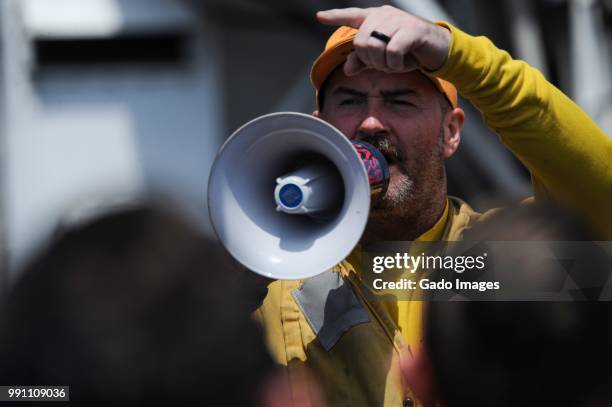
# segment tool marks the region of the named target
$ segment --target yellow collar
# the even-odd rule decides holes
[[[434,225],[434,226],[424,233],[417,238],[416,241],[434,241],[441,240],[444,233],[445,228],[449,214],[449,201],[447,197],[446,201],[445,208],[442,215],[438,221]]]
[[[445,208],[442,215],[435,225],[416,239],[416,241],[433,241],[442,240],[447,229],[447,223],[450,211],[450,205],[449,200],[447,197]],[[355,271],[352,265],[360,264],[361,254],[361,244],[357,244],[356,246],[346,259],[335,267],[341,266],[338,270],[344,275],[349,274],[351,270]],[[346,268],[344,270],[342,266]]]

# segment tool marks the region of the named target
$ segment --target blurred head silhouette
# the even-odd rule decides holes
[[[571,406],[597,406],[610,404],[612,377],[612,308],[609,302],[582,301],[552,302],[494,302],[460,301],[456,302],[429,302],[427,309],[423,350],[404,362],[404,373],[415,393],[428,405],[436,400],[446,407],[473,406],[560,405]],[[468,241],[535,240],[566,241],[591,240],[595,237],[581,222],[558,208],[547,206],[521,206],[501,211],[476,226],[463,237]],[[554,271],[533,263],[531,256],[524,256],[518,267],[533,271],[542,280]],[[593,254],[598,255],[602,249],[588,241]],[[523,271],[516,268],[505,268],[502,273],[519,273]],[[517,282],[527,285],[534,281],[520,277]],[[605,253],[600,259],[609,258]]]
[[[219,245],[202,237],[182,219],[168,211],[149,206],[140,206],[120,210],[63,230],[22,273],[5,304],[2,330],[0,382],[7,384],[70,385],[72,403],[97,404],[171,405],[198,402],[209,405],[260,405],[267,383],[274,382],[274,367],[250,314],[253,309],[253,293],[250,289],[249,276],[230,259]]]

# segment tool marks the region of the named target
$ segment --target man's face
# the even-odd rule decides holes
[[[355,76],[346,77],[341,69],[337,69],[328,80],[323,108],[319,113],[320,117],[336,127],[351,140],[362,140],[374,145],[385,155],[390,167],[390,184],[386,195],[372,211],[372,216],[393,215],[414,216],[438,194],[441,188],[446,188],[443,149],[443,114],[441,104],[441,95],[432,82],[419,72],[389,74],[374,70],[366,70]]]

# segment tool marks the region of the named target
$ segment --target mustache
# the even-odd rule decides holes
[[[388,162],[389,166],[393,163],[401,163],[405,162],[405,156],[401,151],[393,142],[390,136],[384,135],[380,135],[362,134],[357,137],[358,140],[366,142],[372,145],[380,151],[384,156]]]

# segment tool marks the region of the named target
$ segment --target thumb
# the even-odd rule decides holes
[[[339,26],[344,25],[355,28],[359,28],[367,16],[369,12],[367,9],[352,7],[351,8],[335,9],[317,12],[317,18],[322,24]]]
[[[359,58],[353,50],[348,56],[344,65],[343,69],[346,76],[353,76],[358,74],[362,71],[368,68]]]

